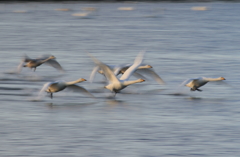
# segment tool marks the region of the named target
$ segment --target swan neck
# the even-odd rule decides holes
[[[46,62],[51,59],[52,59],[54,58],[50,57],[46,59],[41,61],[42,63]]]
[[[78,79],[78,80],[67,82],[66,81],[66,85],[71,85],[84,81],[83,79]]]
[[[205,80],[210,81],[219,81],[223,79],[221,78],[205,78]]]
[[[139,66],[138,69],[148,69],[153,67],[149,65],[142,65],[144,66]]]
[[[137,80],[130,81],[126,81],[122,84],[125,86],[126,86],[137,83],[145,81],[143,79],[139,79]]]

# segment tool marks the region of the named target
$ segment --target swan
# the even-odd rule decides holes
[[[140,77],[142,78],[146,78],[140,73],[142,72],[147,74],[148,76],[153,78],[157,82],[160,84],[163,84],[161,85],[165,84],[165,83],[161,77],[154,71],[152,66],[150,65],[142,65],[137,68],[137,72],[134,72],[133,75],[138,78]],[[123,67],[122,68],[120,67],[118,68],[113,72],[117,75],[122,74],[126,73],[124,72],[131,66],[127,66]]]
[[[151,77],[157,82],[162,85],[165,84],[165,83],[161,77],[154,71],[152,66],[151,65],[141,64],[133,74],[136,78],[140,78],[147,79],[140,73],[144,73],[148,76]],[[113,72],[117,77],[120,74],[124,74],[127,69],[131,66],[133,65],[131,64],[121,64],[117,65],[107,65]],[[92,71],[90,75],[90,82],[93,82],[94,77],[97,72],[103,75],[104,75],[104,73],[99,66],[95,66]]]
[[[88,95],[92,97],[95,97],[84,88],[76,85],[74,84],[79,83],[85,81],[86,81],[86,79],[80,78],[80,79],[73,81],[69,82],[61,81],[57,81],[45,83],[41,90],[40,89],[39,95],[40,95],[44,92],[50,93],[51,100],[53,97],[53,93],[54,93],[64,90],[66,88],[68,88],[75,91],[80,92],[81,92]]]
[[[120,74],[122,74],[133,64],[128,64],[112,65],[108,65],[106,64],[113,72],[116,76]],[[93,80],[95,76],[95,75],[97,72],[103,75],[104,75],[104,73],[102,69],[101,70],[100,66],[95,66],[92,71],[90,75],[90,82],[93,82]],[[136,69],[141,69],[152,68],[152,66],[150,65],[146,65],[142,64]],[[136,77],[139,77],[146,78],[140,74],[139,74],[135,72],[132,74]]]
[[[103,70],[104,74],[108,80],[109,82],[109,83],[105,88],[113,92],[115,97],[116,93],[118,93],[123,89],[128,86],[132,84],[143,82],[146,80],[142,79],[139,79],[131,81],[129,81],[129,79],[130,77],[141,64],[143,60],[143,58],[144,52],[140,52],[136,58],[134,62],[135,63],[131,65],[120,78],[119,80],[113,72],[110,67],[103,63],[98,60],[97,59],[90,55],[93,60],[98,67],[99,67]]]
[[[60,64],[54,59],[57,59],[53,56],[45,55],[41,57],[34,59],[29,58],[27,55],[25,55],[21,62],[18,66],[17,71],[20,72],[23,66],[24,67],[29,67],[31,70],[33,67],[34,71],[35,71],[37,67],[44,63],[49,65],[61,71],[64,71]]]
[[[190,87],[190,90],[193,91],[197,90],[198,91],[203,91],[199,89],[199,88],[209,82],[216,81],[227,80],[223,77],[213,78],[200,77],[198,78],[194,78],[185,80],[180,86],[185,86]]]
[[[152,69],[153,67],[151,65],[141,64],[133,74],[136,78],[140,78],[147,79],[140,73],[142,72],[146,74],[150,77],[151,77],[157,82],[160,84],[165,84],[165,83],[161,77]],[[112,71],[113,71],[115,75],[124,74],[125,72],[132,64],[122,64],[118,65],[108,65]],[[90,82],[93,82],[94,77],[96,73],[97,72],[103,75],[104,75],[103,69],[102,71],[99,66],[95,66],[90,75]]]

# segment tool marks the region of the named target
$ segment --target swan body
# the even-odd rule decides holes
[[[155,71],[151,68],[154,68],[150,65],[146,65],[142,64],[137,68],[137,70],[138,72],[135,72],[134,71],[133,75],[138,78],[140,77],[141,78],[145,78],[144,76],[139,73],[137,73],[139,72],[143,72],[147,74],[149,76],[155,79],[155,81],[159,83],[160,84],[165,84],[164,82],[159,75],[155,73]],[[123,66],[119,65],[121,66],[116,66],[114,70],[114,73],[115,75],[124,74],[125,72],[132,64],[128,64],[128,65]]]
[[[128,64],[112,65],[108,65],[106,64],[113,72],[116,75],[122,74],[133,64]],[[90,82],[93,82],[94,77],[97,72],[103,75],[104,75],[104,71],[99,67],[101,66],[95,66],[90,75]],[[152,68],[152,66],[150,65],[141,64],[137,69],[145,69]],[[144,78],[145,77],[135,72],[134,73],[133,75],[135,76],[139,76]]]
[[[165,84],[165,83],[159,75],[152,69],[153,67],[151,65],[141,64],[133,74],[136,78],[140,78],[147,79],[140,73],[142,72],[148,75],[148,76],[153,78],[154,80],[160,84]],[[133,65],[131,64],[121,64],[119,65],[107,65],[113,72],[115,75],[124,74],[127,69],[131,66]],[[104,75],[104,73],[102,69],[98,66],[96,66],[92,71],[91,75],[90,76],[90,82],[92,82],[94,77],[96,73],[97,72],[103,75]]]
[[[36,68],[44,63],[45,63],[59,70],[64,71],[60,64],[54,59],[57,59],[53,56],[48,56],[50,55],[40,57],[35,59],[32,59],[25,55],[18,67],[18,72],[20,72],[23,66],[24,67],[29,67],[30,69],[34,69],[35,72]]]
[[[39,95],[45,91],[45,92],[50,93],[50,97],[53,98],[53,93],[54,93],[64,90],[65,88],[69,88],[75,91],[77,91],[82,92],[89,95],[93,97],[94,96],[85,89],[85,88],[75,85],[77,83],[81,82],[86,81],[85,79],[81,78],[75,81],[68,82],[62,81],[57,81],[45,83],[39,94]]]
[[[123,89],[132,84],[133,84],[145,81],[146,80],[141,79],[133,80],[134,81],[129,81],[129,79],[130,77],[141,64],[143,60],[143,58],[144,52],[140,52],[136,58],[134,62],[135,63],[131,65],[119,79],[116,76],[109,66],[99,61],[95,58],[91,56],[96,65],[102,69],[104,74],[108,80],[109,82],[110,83],[106,86],[104,87],[115,93],[114,97],[115,96],[117,92],[118,93]]]
[[[200,77],[198,78],[188,79],[184,81],[181,85],[185,86],[190,87],[190,90],[193,91],[197,90],[198,91],[203,91],[199,89],[199,88],[209,82],[216,81],[226,80],[225,79],[224,77],[212,78]]]

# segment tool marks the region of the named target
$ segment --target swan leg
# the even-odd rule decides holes
[[[36,67],[34,67],[34,73],[36,71]]]
[[[196,87],[194,87],[189,90],[194,91],[196,90],[200,92],[202,91],[202,90]]]
[[[115,91],[113,94],[113,97],[115,97],[117,93]]]
[[[196,89],[197,91],[202,92],[202,90],[198,89]]]
[[[53,98],[53,94],[49,88],[50,98],[52,99]]]

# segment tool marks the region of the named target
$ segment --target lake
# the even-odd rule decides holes
[[[151,157],[162,156],[166,157],[181,156],[209,156],[214,157],[239,156],[240,138],[239,132],[240,128],[239,65],[240,55],[239,51],[240,21],[239,11],[240,3],[213,2],[209,3],[170,3],[166,2],[158,3],[133,2],[109,3],[105,2],[97,3],[84,2],[44,3],[0,3],[0,26],[1,30],[0,49],[1,66],[0,73],[0,152],[1,156],[70,157],[86,156],[103,157],[121,156],[134,157]],[[95,65],[87,53],[88,52],[104,63],[111,65],[127,63],[132,63],[140,51],[146,51],[143,62],[152,66],[154,71],[165,81],[165,85],[159,84],[147,74],[143,75],[148,78],[145,82],[133,85],[124,89],[113,98],[109,98],[111,92],[103,88],[105,84],[103,75],[96,74],[93,83],[89,81],[90,74]],[[40,100],[36,99],[44,83],[59,80],[73,81],[83,77],[88,80],[77,85],[85,88],[94,95],[95,99],[82,94],[65,90],[53,94],[52,100],[47,93]],[[15,73],[16,69],[25,54],[34,59],[45,54],[52,54],[67,72],[62,73],[52,67],[44,65],[39,66],[35,72],[28,68],[23,68],[21,73]],[[183,87],[179,92],[179,86],[184,80],[201,76],[213,78],[223,76],[225,81],[215,83],[211,82],[202,87],[202,92],[192,91],[187,87]]]

